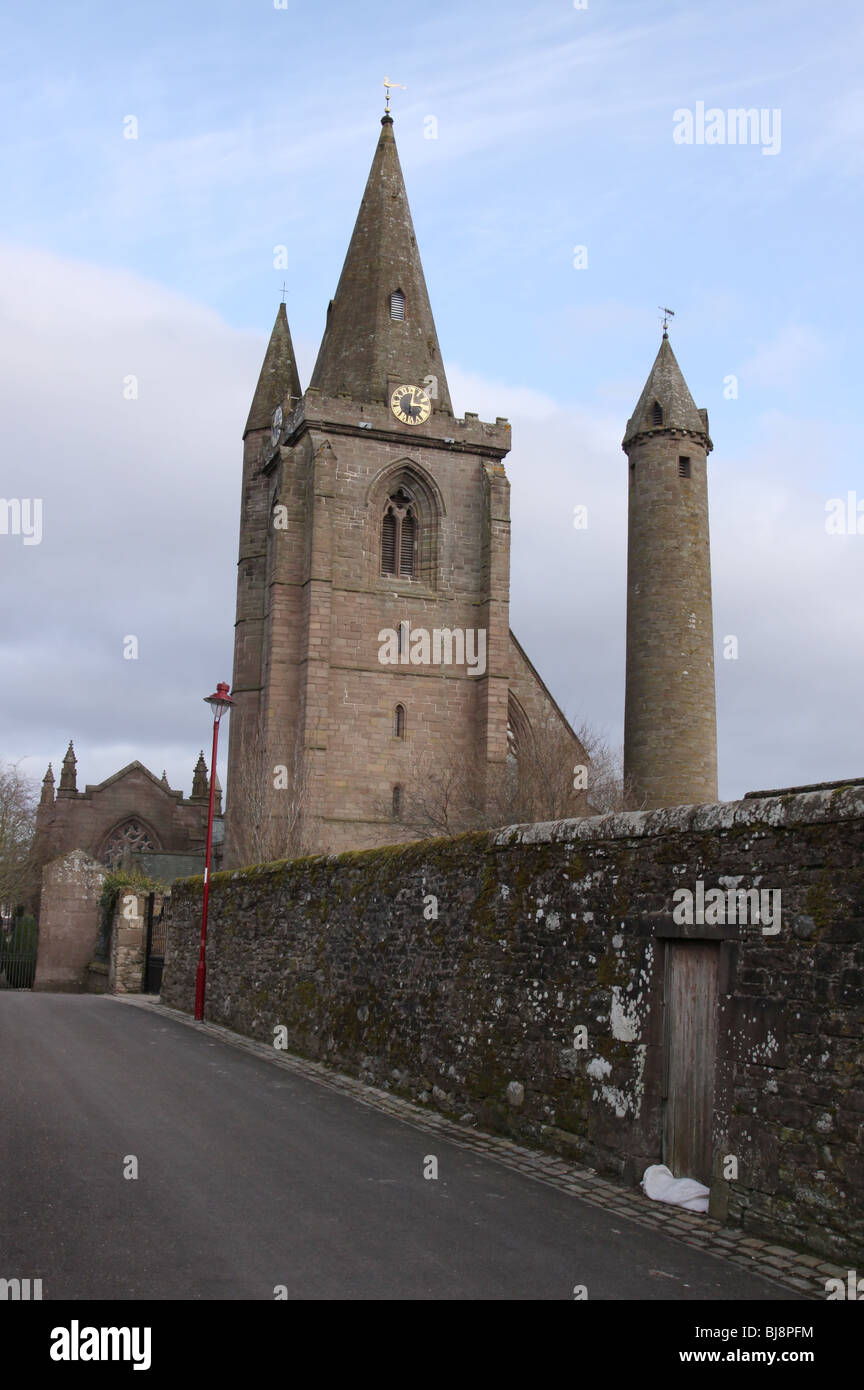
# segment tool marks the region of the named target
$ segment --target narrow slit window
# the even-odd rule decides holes
[[[397,784],[392,788],[392,814],[394,819],[398,819],[402,812],[402,787]]]
[[[652,409],[652,426],[663,426],[663,409],[659,402],[655,400]]]
[[[680,478],[691,478],[691,462],[689,457],[685,456],[679,456],[678,463],[678,474]]]
[[[404,321],[405,317],[405,297],[400,288],[391,293],[390,298],[390,316],[392,320]]]
[[[405,734],[405,708],[400,704],[395,707],[394,713],[393,726],[394,737],[404,740]]]

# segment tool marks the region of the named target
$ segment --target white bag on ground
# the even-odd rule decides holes
[[[652,1165],[647,1168],[641,1181],[641,1185],[646,1195],[652,1200],[678,1205],[690,1210],[704,1213],[708,1211],[709,1188],[693,1179],[687,1178],[676,1179],[666,1165]]]

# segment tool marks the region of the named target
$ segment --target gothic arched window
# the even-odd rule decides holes
[[[148,829],[139,820],[132,818],[114,829],[104,842],[100,857],[103,864],[112,869],[117,869],[122,863],[127,854],[136,851],[155,851],[159,848]]]
[[[387,468],[371,483],[366,499],[368,509],[364,545],[368,577],[374,585],[399,590],[402,582],[416,592],[415,586],[433,590],[439,585],[439,557],[442,524],[446,509],[437,484],[413,459],[401,459]]]
[[[417,535],[418,531],[417,520],[413,501],[402,488],[388,498],[384,512],[381,536],[381,572],[382,576],[414,577],[416,568]]]
[[[652,409],[652,425],[657,426],[663,426],[663,409],[659,402],[655,400]]]
[[[403,705],[399,704],[395,707],[394,713],[393,728],[394,737],[404,739],[405,735],[405,709]]]

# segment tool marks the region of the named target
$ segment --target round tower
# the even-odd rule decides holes
[[[624,759],[625,781],[635,806],[651,808],[717,801],[716,715],[706,455],[712,450],[706,410],[696,408],[664,330],[661,346],[621,445],[629,459],[626,677]]]

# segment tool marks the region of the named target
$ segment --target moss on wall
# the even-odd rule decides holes
[[[444,1111],[578,1157],[604,1172],[637,1171],[661,1159],[662,1063],[659,1010],[663,954],[652,939],[671,923],[673,890],[723,882],[782,889],[782,931],[770,937],[747,925],[737,937],[732,997],[724,1003],[723,1019],[734,1019],[734,1035],[719,1038],[724,1094],[717,1101],[716,1144],[742,1156],[741,1176],[730,1195],[730,1218],[808,1244],[837,1259],[864,1235],[864,1208],[856,1141],[864,1094],[853,1060],[863,1044],[859,981],[864,980],[864,812],[848,793],[819,802],[822,820],[799,817],[801,798],[773,802],[747,824],[726,813],[683,821],[657,815],[657,833],[645,834],[642,819],[616,817],[607,837],[572,822],[572,832],[482,834],[268,864],[215,875],[211,884],[207,1015],[240,1031],[272,1040],[274,1026],[285,1025],[291,1048]],[[192,1011],[203,881],[194,877],[174,884],[163,1000]],[[829,1174],[817,1180],[828,1159],[810,1154],[823,1115],[832,1115]]]

